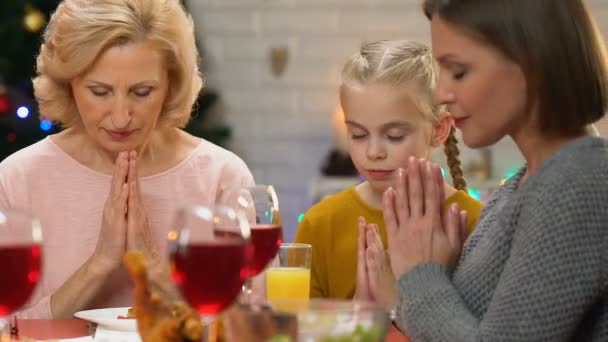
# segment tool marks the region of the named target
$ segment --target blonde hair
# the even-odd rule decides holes
[[[374,82],[382,83],[401,88],[414,88],[417,96],[411,98],[416,104],[421,114],[433,124],[437,124],[445,111],[445,106],[439,104],[435,99],[434,93],[438,80],[438,69],[431,52],[430,48],[420,43],[406,40],[382,40],[371,42],[363,43],[359,52],[351,56],[344,66],[342,73],[342,81],[344,86],[355,88],[362,87],[366,84]],[[465,190],[467,185],[464,178],[459,157],[460,152],[458,147],[454,129],[451,127],[449,135],[444,144],[444,148],[454,187],[460,190]]]
[[[77,126],[81,121],[70,87],[70,81],[88,70],[101,53],[114,46],[136,42],[151,41],[163,54],[169,77],[169,90],[159,118],[159,124],[166,127],[185,127],[190,118],[192,107],[203,85],[203,79],[199,71],[198,62],[199,57],[195,43],[193,21],[184,10],[178,0],[64,0],[58,6],[45,31],[37,62],[37,75],[33,81],[35,94],[39,104],[41,115],[54,122],[60,123],[65,127]]]

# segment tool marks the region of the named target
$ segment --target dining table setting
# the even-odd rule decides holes
[[[0,341],[117,341],[134,342],[209,341],[294,342],[298,341],[343,342],[403,342],[409,339],[391,323],[389,309],[376,303],[350,299],[310,298],[310,277],[313,245],[284,242],[277,194],[271,184],[236,188],[225,192],[214,206],[189,205],[176,212],[173,227],[167,237],[171,278],[181,293],[184,303],[166,303],[148,288],[143,252],[127,252],[123,261],[135,285],[132,306],[109,308],[93,308],[76,312],[71,319],[41,319],[19,318],[18,311],[28,300],[41,278],[44,243],[42,231],[43,224],[28,213],[0,209],[0,266],[11,281],[0,281],[0,319],[4,317]],[[265,287],[262,301],[251,283],[254,277],[263,275]]]
[[[98,329],[88,321],[75,318],[73,319],[22,319],[18,321],[19,335],[13,338],[38,341],[77,342],[106,341],[126,342],[137,341],[141,341],[141,339],[136,331],[122,331],[118,330],[104,329],[101,335],[96,334]],[[406,342],[410,340],[395,328],[391,327],[385,337],[384,341],[389,342]]]

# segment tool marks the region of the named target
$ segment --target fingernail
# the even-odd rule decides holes
[[[458,204],[454,203],[455,204],[452,204],[450,208],[450,212],[455,215],[458,215],[459,211],[459,209]]]
[[[438,165],[434,165],[433,168],[433,172],[439,174],[443,179],[443,175],[441,169]]]

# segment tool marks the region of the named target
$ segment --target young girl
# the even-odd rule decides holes
[[[424,10],[430,20],[433,52],[442,70],[436,98],[448,106],[469,147],[486,147],[507,136],[511,137],[526,160],[526,165],[497,191],[485,207],[478,225],[461,250],[457,232],[461,229],[456,208],[450,208],[443,225],[439,211],[441,182],[436,167],[413,160],[409,162],[407,176],[398,178],[397,187],[386,192],[384,205],[391,267],[398,280],[399,296],[398,325],[415,341],[608,341],[608,212],[605,207],[608,202],[608,142],[591,134],[588,126],[603,117],[608,109],[608,66],[604,40],[583,0],[554,1],[503,0],[463,1],[453,0],[425,0]],[[407,205],[419,202],[424,197],[424,208]]]
[[[469,227],[474,227],[481,208],[481,203],[468,196],[458,157],[458,150],[452,127],[453,121],[449,113],[433,99],[437,79],[437,70],[429,48],[421,44],[408,41],[378,41],[364,44],[359,52],[350,58],[343,69],[343,83],[340,89],[340,98],[348,131],[350,155],[358,171],[366,180],[362,183],[321,201],[307,212],[298,229],[295,242],[313,244],[313,253],[311,273],[311,297],[350,299],[354,296],[356,285],[359,217],[377,225],[383,246],[387,245],[385,228],[381,207],[382,193],[394,184],[399,169],[404,168],[409,157],[429,159],[433,149],[443,144],[455,188],[445,185],[446,204],[458,203],[460,207],[469,213]]]

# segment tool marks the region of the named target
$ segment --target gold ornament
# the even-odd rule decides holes
[[[39,10],[35,8],[28,4],[26,8],[26,13],[23,19],[23,24],[26,29],[27,30],[34,33],[38,32],[45,26],[46,22],[46,18],[44,14]]]

